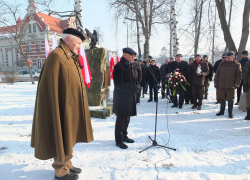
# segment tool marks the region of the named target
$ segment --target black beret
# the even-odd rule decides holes
[[[126,47],[128,48],[123,48],[123,53],[133,54],[136,55],[137,54],[132,48]]]
[[[227,57],[234,56],[235,56],[235,54],[231,52],[228,52],[227,55]]]
[[[153,57],[149,55],[148,58],[154,59],[153,58]]]
[[[248,55],[248,51],[247,50],[243,50],[245,51],[242,51],[242,55]]]
[[[178,56],[182,57],[182,54],[176,54],[176,58]]]
[[[69,34],[75,36],[79,38],[83,41],[85,40],[85,38],[83,34],[76,29],[72,28],[68,28],[64,30],[63,33],[64,34]]]

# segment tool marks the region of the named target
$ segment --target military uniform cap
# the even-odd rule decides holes
[[[231,52],[228,52],[227,55],[227,57],[234,56],[235,56],[235,54]]]
[[[136,55],[137,54],[132,48],[126,47],[128,48],[123,48],[123,53],[133,54]]]
[[[85,38],[83,34],[79,31],[76,29],[72,28],[68,28],[64,30],[63,33],[64,34],[69,34],[75,36],[79,38],[83,41],[85,40]]]

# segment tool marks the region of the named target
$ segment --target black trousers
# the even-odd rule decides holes
[[[237,87],[237,102],[241,101],[240,100],[240,98],[242,90],[243,85],[243,81],[242,80],[238,89]]]
[[[127,131],[130,120],[130,117],[123,117],[117,116],[116,120],[115,129],[115,139],[116,143],[119,143],[123,142],[124,139],[128,137],[127,136],[128,132]]]
[[[169,85],[167,83],[163,84],[165,80],[162,80],[162,92],[161,90],[162,97],[166,97],[166,95],[170,95],[170,91],[168,87],[166,90],[166,86]]]
[[[185,102],[188,103],[191,101],[191,104],[193,102],[192,95],[192,86],[190,85],[191,86],[187,85],[186,84],[186,88],[187,92],[186,90],[184,94],[185,100]]]
[[[157,103],[158,99],[158,91],[157,87],[153,84],[149,84],[150,94],[150,100],[153,100],[153,89],[154,91],[154,101],[156,101]]]
[[[183,105],[184,99],[185,90],[180,86],[179,87],[176,92],[174,97],[174,94],[172,97],[173,105],[175,106],[179,106],[177,105],[182,106]],[[179,92],[179,104],[177,101],[177,92]],[[171,89],[171,90],[173,94],[173,89]]]
[[[197,106],[197,105],[200,106],[202,105],[203,94],[204,90],[204,85],[192,85],[192,90],[193,104]],[[198,99],[198,103],[197,101]]]

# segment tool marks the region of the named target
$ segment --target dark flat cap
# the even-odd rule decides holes
[[[123,48],[122,52],[123,50],[123,53],[133,54],[136,55],[137,54],[132,48],[126,47],[128,48]]]
[[[64,30],[63,33],[64,34],[70,34],[79,38],[83,41],[85,40],[85,38],[83,34],[76,29],[72,28],[68,28]]]
[[[227,55],[227,57],[234,56],[235,56],[235,54],[231,52],[228,52]]]
[[[154,58],[150,55],[147,57],[152,59]]]
[[[223,53],[222,56],[227,56],[227,53]]]
[[[196,56],[194,57],[200,56],[201,58],[201,54],[196,54]]]
[[[182,54],[176,54],[176,58],[178,56],[182,57]]]
[[[174,58],[175,57],[170,57],[170,60],[173,60]]]
[[[248,51],[247,50],[243,50],[245,51],[242,51],[242,55],[248,55]]]

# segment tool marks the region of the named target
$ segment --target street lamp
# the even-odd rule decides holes
[[[128,46],[128,24],[124,21],[123,23],[127,25],[127,48]]]
[[[12,85],[14,81],[14,61],[13,58],[14,60],[13,55],[13,49],[12,42],[12,38],[9,37],[9,36],[5,36],[9,39],[10,39],[11,43],[11,47],[12,61]]]

